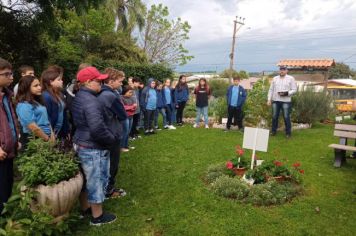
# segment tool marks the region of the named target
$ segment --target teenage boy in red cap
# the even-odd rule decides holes
[[[12,102],[12,92],[7,88],[13,81],[12,65],[7,61],[1,58],[0,59],[0,131],[1,129],[0,136],[0,215],[3,209],[3,204],[7,202],[7,201],[11,195],[13,183],[13,159],[16,155],[17,149],[19,147],[18,140],[18,134],[17,123],[16,119],[15,112]]]
[[[77,79],[80,82],[81,86],[74,99],[72,105],[72,111],[73,119],[76,129],[73,139],[74,145],[79,157],[86,180],[86,193],[82,193],[81,200],[82,211],[87,213],[91,211],[92,215],[90,222],[91,225],[99,226],[103,224],[110,223],[116,220],[116,215],[103,212],[102,203],[104,202],[106,190],[108,184],[110,163],[110,154],[109,150],[112,145],[119,143],[119,138],[110,129],[108,125],[108,118],[103,106],[98,99],[97,95],[101,90],[102,81],[108,78],[108,74],[102,74],[94,67],[86,67],[78,72]]]

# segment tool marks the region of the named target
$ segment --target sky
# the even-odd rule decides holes
[[[234,69],[252,72],[272,71],[277,69],[276,65],[280,59],[304,59],[331,58],[338,62],[343,62],[356,70],[356,0],[142,0],[149,6],[161,3],[169,8],[171,18],[175,19],[179,17],[191,24],[190,39],[183,44],[195,58],[183,66],[177,66],[176,70],[181,72],[214,71],[221,71],[229,67],[234,21],[236,16],[246,19],[237,33],[235,52]]]

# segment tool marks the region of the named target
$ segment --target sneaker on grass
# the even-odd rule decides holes
[[[169,124],[168,129],[175,130],[177,128],[172,125],[170,125]]]
[[[92,217],[90,221],[90,225],[95,226],[100,226],[104,224],[108,224],[114,222],[117,218],[114,214],[102,212],[104,213],[100,216],[96,218]]]

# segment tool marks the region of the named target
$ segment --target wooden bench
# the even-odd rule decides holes
[[[356,152],[356,146],[351,146],[347,145],[348,138],[349,139],[356,139],[356,125],[338,124],[336,124],[335,127],[334,132],[334,136],[339,137],[339,144],[330,144],[329,147],[334,148],[335,158],[334,166],[337,167],[341,167],[342,164],[346,162],[346,151],[349,151]]]

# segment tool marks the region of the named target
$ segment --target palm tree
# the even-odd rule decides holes
[[[115,31],[120,29],[126,32],[131,33],[136,26],[138,27],[141,32],[145,24],[145,20],[144,18],[146,10],[145,4],[140,0],[108,0],[107,4],[108,10],[113,10],[116,18],[116,22]]]

